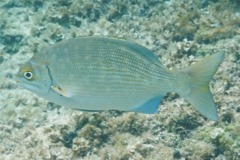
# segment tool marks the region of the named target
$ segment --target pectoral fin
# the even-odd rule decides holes
[[[51,86],[51,89],[55,92],[61,95],[62,96],[67,97],[71,97],[71,96],[70,92],[68,92],[59,86]]]

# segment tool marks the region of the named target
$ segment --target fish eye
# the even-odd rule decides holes
[[[33,75],[33,73],[29,71],[25,72],[24,73],[24,77],[29,80],[32,79]]]

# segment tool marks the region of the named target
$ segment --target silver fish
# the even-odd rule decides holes
[[[66,106],[85,111],[117,110],[139,112],[151,114],[157,112],[160,103],[167,92],[176,92],[187,100],[201,113],[205,116],[215,121],[218,120],[217,109],[208,86],[218,67],[224,58],[224,53],[222,52],[206,57],[201,61],[184,70],[178,71],[172,71],[163,66],[155,55],[148,49],[138,44],[124,40],[102,37],[82,37],[63,41],[52,46],[35,55],[19,69],[16,77],[20,85],[38,95],[50,101],[60,105]]]

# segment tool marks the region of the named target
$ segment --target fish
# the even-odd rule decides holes
[[[204,116],[214,121],[218,120],[217,106],[214,101],[213,96],[209,88],[209,83],[224,58],[224,52],[216,53],[206,57],[185,69],[179,70],[170,70],[161,63],[158,58],[152,51],[141,45],[130,41],[115,38],[96,36],[90,36],[86,37],[80,37],[64,40],[44,49],[37,53],[24,64],[20,68],[16,75],[17,83],[24,88],[51,102],[64,106],[83,111],[96,112],[101,111],[116,110],[130,112],[136,112],[148,114],[153,114],[157,112],[160,104],[164,97],[169,92],[173,92],[178,94],[189,102],[198,111]]]

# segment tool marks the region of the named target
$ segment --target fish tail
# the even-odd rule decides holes
[[[219,52],[221,53],[214,54],[205,58],[201,61],[194,64],[185,70],[183,71],[185,78],[187,74],[189,80],[187,84],[185,85],[189,88],[185,90],[183,90],[179,93],[186,99],[202,114],[208,118],[214,121],[217,121],[218,117],[217,112],[217,108],[214,102],[212,93],[210,92],[209,87],[209,83],[212,78],[217,70],[219,65],[220,65],[224,58],[224,52]]]

